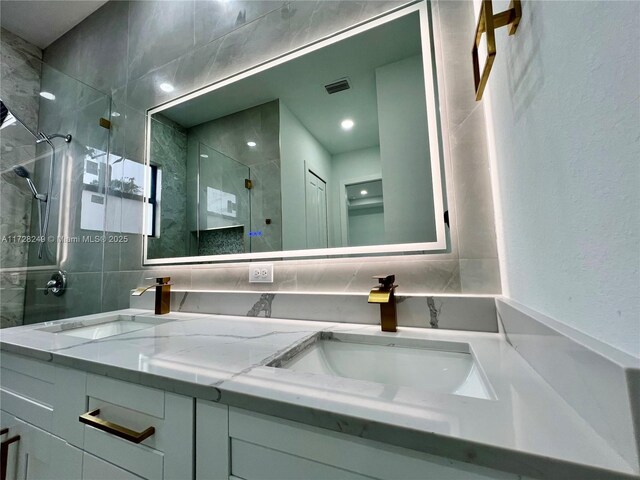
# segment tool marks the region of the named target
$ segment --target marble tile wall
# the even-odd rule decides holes
[[[165,258],[187,256],[189,252],[189,240],[190,233],[187,227],[187,130],[161,114],[153,115],[151,130],[151,155],[154,163],[161,171],[159,211],[160,221],[159,235],[148,240],[148,258]]]
[[[476,102],[473,86],[473,73],[468,46],[472,44],[475,27],[473,2],[461,1],[438,1],[432,3],[434,37],[436,45],[436,62],[438,66],[438,83],[442,122],[448,129],[448,138],[444,138],[444,148],[448,155],[448,162],[445,166],[452,244],[457,248],[462,293],[501,293],[501,287],[496,238],[493,199],[482,102]]]
[[[2,213],[0,224],[0,237],[4,239],[0,244],[0,328],[23,324],[26,273],[24,269],[28,263],[28,243],[6,239],[17,235],[30,235],[32,196],[24,179],[17,177],[12,170],[12,165],[21,164],[32,170],[36,151],[35,141],[25,128],[16,123],[3,129],[0,135],[0,202]],[[38,117],[42,50],[4,29],[0,29],[0,96],[5,104],[33,129],[37,129]],[[15,271],[5,271],[8,267]]]
[[[44,51],[45,61],[63,70],[68,69],[86,83],[97,86],[112,95],[114,110],[121,114],[114,119],[110,147],[136,161],[143,162],[145,113],[147,109],[224,78],[310,42],[403,5],[405,1],[313,1],[273,2],[190,0],[186,1],[109,2]],[[474,29],[472,2],[435,1],[430,3],[435,43],[441,122],[449,130],[443,141],[448,206],[451,220],[451,251],[446,253],[361,259],[321,259],[276,262],[276,283],[266,288],[281,291],[361,291],[371,286],[371,275],[384,271],[395,272],[405,292],[440,293],[498,294],[500,289],[489,167],[486,152],[482,106],[475,103],[469,49]],[[151,275],[142,268],[142,242],[140,236],[130,235],[128,244],[105,246],[103,310],[108,310],[127,303],[129,290]],[[246,265],[221,264],[189,267],[155,267],[148,270],[171,274],[178,288],[250,289]],[[174,90],[168,94],[157,87],[164,82],[172,83]]]

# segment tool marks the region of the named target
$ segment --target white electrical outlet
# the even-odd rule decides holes
[[[249,269],[249,283],[273,283],[273,264],[269,263],[263,264],[250,264]]]

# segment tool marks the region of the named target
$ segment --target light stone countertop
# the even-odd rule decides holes
[[[505,340],[502,334],[400,327],[397,333],[381,332],[379,326],[368,325],[183,313],[156,316],[145,310],[126,309],[120,311],[5,329],[0,332],[1,349],[69,367],[255,411],[475,464],[518,473],[537,478],[639,478],[638,473],[529,366]],[[264,365],[321,330],[379,336],[393,340],[399,337],[469,343],[497,398],[489,400],[372,383],[338,377],[308,374]],[[40,329],[81,322],[88,325],[118,315],[136,317],[154,323],[149,328],[96,340],[63,335]]]

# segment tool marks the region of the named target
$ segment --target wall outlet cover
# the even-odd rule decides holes
[[[274,268],[272,263],[251,263],[249,266],[249,283],[273,283],[273,272]]]

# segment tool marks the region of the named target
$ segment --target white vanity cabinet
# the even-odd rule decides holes
[[[9,430],[2,440],[19,434],[20,440],[10,445],[6,479],[100,479],[109,480],[138,478],[160,480],[193,478],[193,463],[194,402],[192,398],[59,366],[25,357],[2,352],[0,359],[0,407],[2,414],[0,425]],[[134,433],[153,428],[153,433],[138,444],[119,437],[117,430]],[[80,422],[79,417],[90,412],[89,424]]]
[[[257,413],[85,372],[2,352],[0,356],[0,376],[1,426],[8,429],[0,439],[5,441],[16,436],[21,438],[10,445],[7,466],[7,479],[81,480],[226,480],[233,479],[252,480],[379,479],[388,480],[417,478],[447,480],[517,479],[516,475],[476,466]],[[132,436],[145,431],[150,435],[137,443],[120,436]]]
[[[82,478],[82,451],[59,438],[43,430],[2,411],[0,418],[3,428],[7,428],[8,432],[1,437],[3,442],[12,439],[19,438],[9,446],[6,479],[23,479],[34,480],[38,479],[59,480]]]
[[[406,479],[473,480],[522,479],[520,476],[385,444],[348,435],[210,402],[197,401],[196,479],[201,480],[241,479],[246,480],[333,480],[380,479],[389,480]]]

